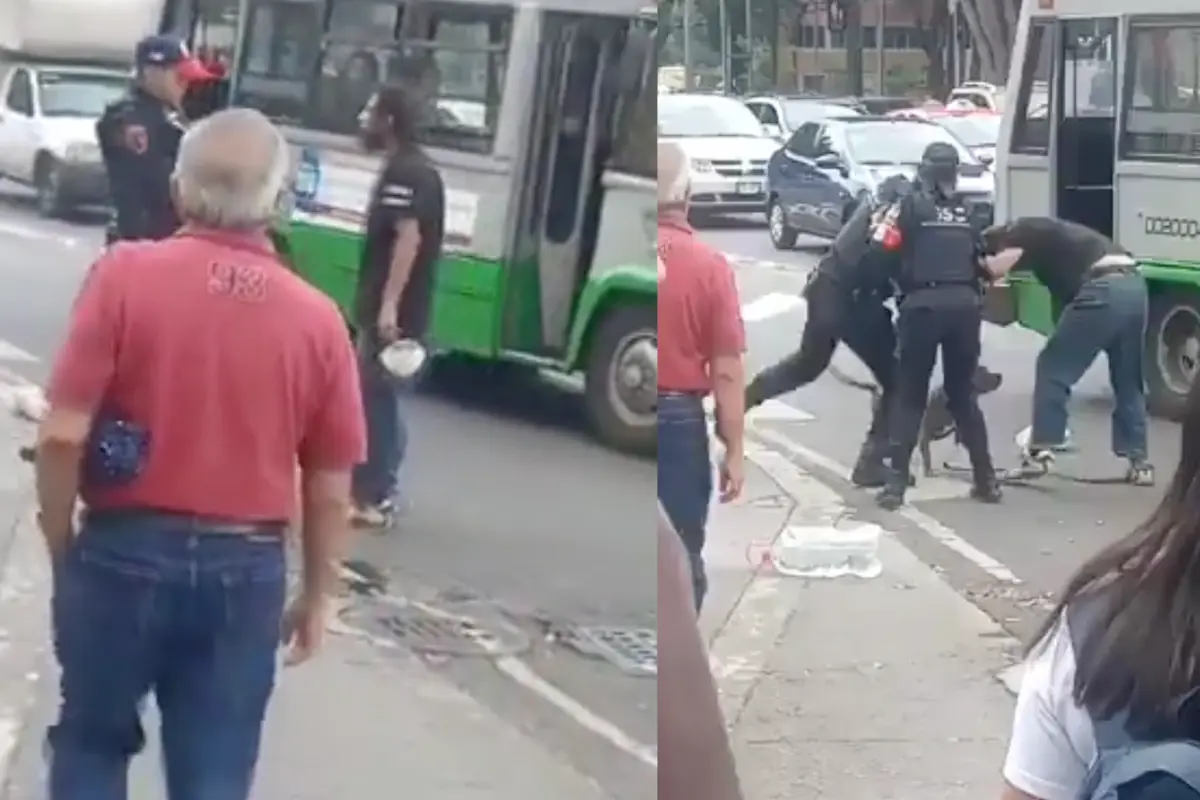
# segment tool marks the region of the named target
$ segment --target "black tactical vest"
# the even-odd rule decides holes
[[[906,201],[913,204],[909,228],[901,232],[905,239],[905,262],[902,269],[902,289],[906,295],[916,291],[946,286],[979,286],[978,234],[973,226],[967,206],[960,201],[922,194],[910,196]]]

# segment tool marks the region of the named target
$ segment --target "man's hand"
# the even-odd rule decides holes
[[[39,510],[37,517],[37,523],[45,540],[50,560],[52,564],[58,563],[64,557],[74,538],[75,532],[73,521],[69,517],[64,520],[54,519],[54,515]]]
[[[738,498],[741,494],[744,484],[744,455],[739,451],[734,451],[726,448],[719,470],[720,483],[719,490],[721,503],[728,503]]]
[[[376,331],[381,341],[386,344],[394,343],[400,336],[398,321],[398,310],[397,305],[385,302],[381,306],[376,323]]]
[[[304,592],[290,602],[284,613],[281,635],[281,641],[288,649],[285,659],[286,666],[296,666],[310,660],[323,644],[326,628],[331,615],[331,605],[327,595]]]

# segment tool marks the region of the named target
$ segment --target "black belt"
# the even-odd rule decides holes
[[[662,397],[674,397],[697,398],[702,399],[709,393],[702,390],[677,390],[659,389],[657,394]]]
[[[197,533],[206,533],[230,535],[284,535],[289,525],[287,521],[241,521],[147,508],[106,508],[85,511],[87,520],[99,523],[111,523],[148,522],[160,520],[169,524],[196,529]]]

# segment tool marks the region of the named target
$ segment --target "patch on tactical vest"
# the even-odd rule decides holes
[[[138,155],[145,154],[149,148],[149,138],[147,129],[141,125],[127,125],[123,131],[123,141],[127,149]]]

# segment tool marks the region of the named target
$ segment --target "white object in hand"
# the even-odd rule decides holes
[[[425,347],[415,339],[401,339],[383,348],[379,355],[379,363],[393,376],[402,379],[410,379],[419,373],[428,357]]]

